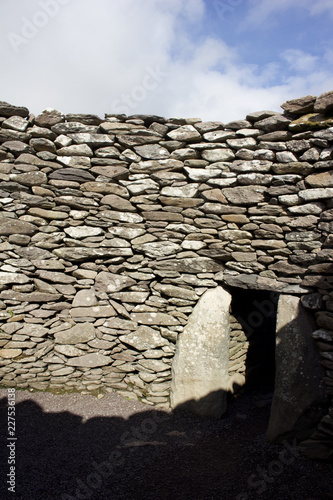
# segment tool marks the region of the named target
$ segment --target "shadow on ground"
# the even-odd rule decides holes
[[[95,416],[99,414],[99,405],[109,404],[109,416],[83,419],[73,404],[73,412],[63,411],[62,398],[71,396],[53,396],[52,410],[44,411],[36,401],[41,400],[42,394],[19,391],[16,406],[16,437],[15,461],[16,485],[15,493],[8,491],[5,477],[9,470],[7,461],[9,450],[5,445],[1,449],[1,498],[23,500],[124,499],[128,500],[205,499],[242,500],[256,498],[269,499],[318,500],[331,498],[329,480],[331,471],[329,465],[312,462],[298,455],[296,450],[285,445],[273,446],[266,443],[265,432],[269,416],[269,404],[259,405],[255,394],[248,394],[230,404],[227,415],[221,420],[200,417],[181,411],[172,412],[158,411],[148,406],[138,405],[146,411],[131,412],[124,418],[116,416],[112,406],[121,396],[109,393],[101,402],[92,396],[85,396],[84,405],[92,405]],[[1,433],[5,440],[8,436],[7,421],[7,397],[0,400],[1,418]],[[0,395],[5,396],[7,391],[2,390]],[[121,399],[121,405],[130,403]]]

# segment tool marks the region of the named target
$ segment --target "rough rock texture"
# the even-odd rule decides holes
[[[207,291],[200,299],[193,311],[184,330],[177,343],[177,348],[172,367],[171,402],[173,408],[189,409],[200,415],[219,418],[226,411],[226,398],[228,386],[229,338],[230,329],[229,320],[229,311],[231,300],[231,295],[221,287],[216,287],[215,289]]]
[[[226,124],[195,119],[164,118],[147,115],[105,115],[104,119],[93,115],[67,114],[49,108],[34,118],[25,107],[0,102],[0,374],[3,386],[22,388],[76,390],[81,392],[127,390],[148,404],[169,407],[172,362],[177,343],[200,297],[220,285],[299,296],[317,324],[317,332],[326,331],[324,338],[314,336],[324,371],[323,381],[327,397],[327,418],[333,393],[332,333],[333,329],[333,242],[332,238],[333,210],[333,132],[332,91],[319,97],[307,96],[284,104],[285,114],[269,111],[251,112],[245,119]],[[229,374],[242,384],[246,378],[247,338],[235,319],[230,316],[231,332]],[[325,419],[310,449],[320,454],[331,432],[330,419]]]
[[[306,419],[306,414],[312,406],[325,401],[325,392],[322,381],[325,369],[320,365],[320,356],[313,341],[312,334],[315,328],[315,323],[307,310],[303,308],[298,297],[289,295],[280,295],[278,306],[276,332],[276,361],[277,365],[276,378],[276,388],[274,394],[267,434],[267,438],[271,441],[282,438],[292,430],[296,429],[301,437],[312,428],[313,423],[310,416]]]

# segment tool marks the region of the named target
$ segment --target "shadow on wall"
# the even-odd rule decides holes
[[[4,476],[7,472],[8,449],[1,447],[2,479],[0,489],[1,498],[13,498],[20,500],[124,499],[128,500],[205,499],[215,498],[238,499],[253,498],[251,494],[265,491],[265,499],[285,499],[306,498],[309,494],[318,499],[331,498],[324,493],[329,490],[329,464],[319,464],[314,472],[310,461],[299,455],[295,448],[286,443],[282,446],[272,446],[264,440],[263,430],[267,424],[268,410],[251,405],[250,399],[237,402],[224,419],[201,418],[181,411],[165,412],[150,408],[137,414],[132,410],[127,420],[118,416],[96,417],[84,421],[81,416],[67,411],[57,412],[44,411],[34,400],[41,394],[19,394],[16,409],[16,418],[15,493],[8,492]],[[82,404],[95,412],[98,407],[109,408],[110,413],[119,414],[120,405],[123,414],[129,414],[128,405],[119,395],[109,394],[101,401],[89,400],[90,396],[75,398],[71,404],[74,412],[82,413]],[[7,399],[0,399],[2,433],[6,436]],[[52,406],[60,407],[65,396],[53,397]],[[279,470],[272,466],[283,453]],[[297,473],[298,469],[302,470],[303,476]]]

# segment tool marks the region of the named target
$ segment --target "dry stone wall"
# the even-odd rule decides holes
[[[282,104],[283,113],[264,111],[251,113],[243,120],[226,123],[143,115],[130,116],[106,114],[104,119],[88,114],[65,114],[49,109],[34,117],[26,108],[0,102],[0,320],[0,372],[4,386],[38,389],[114,390],[129,391],[150,404],[168,406],[171,378],[171,367],[177,336],[181,334],[198,300],[206,291],[219,285],[299,295],[303,305],[316,317],[317,329],[313,335],[322,356],[327,394],[333,396],[333,384],[333,92],[328,92],[318,97],[307,96]],[[231,373],[239,370],[231,362]]]

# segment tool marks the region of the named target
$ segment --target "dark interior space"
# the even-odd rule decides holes
[[[264,393],[274,391],[275,371],[275,345],[277,308],[278,294],[273,292],[258,290],[250,290],[238,288],[234,288],[230,291],[232,295],[231,312],[241,326],[249,342],[249,346],[246,361],[246,373],[245,371],[246,382],[244,390],[252,390]]]

